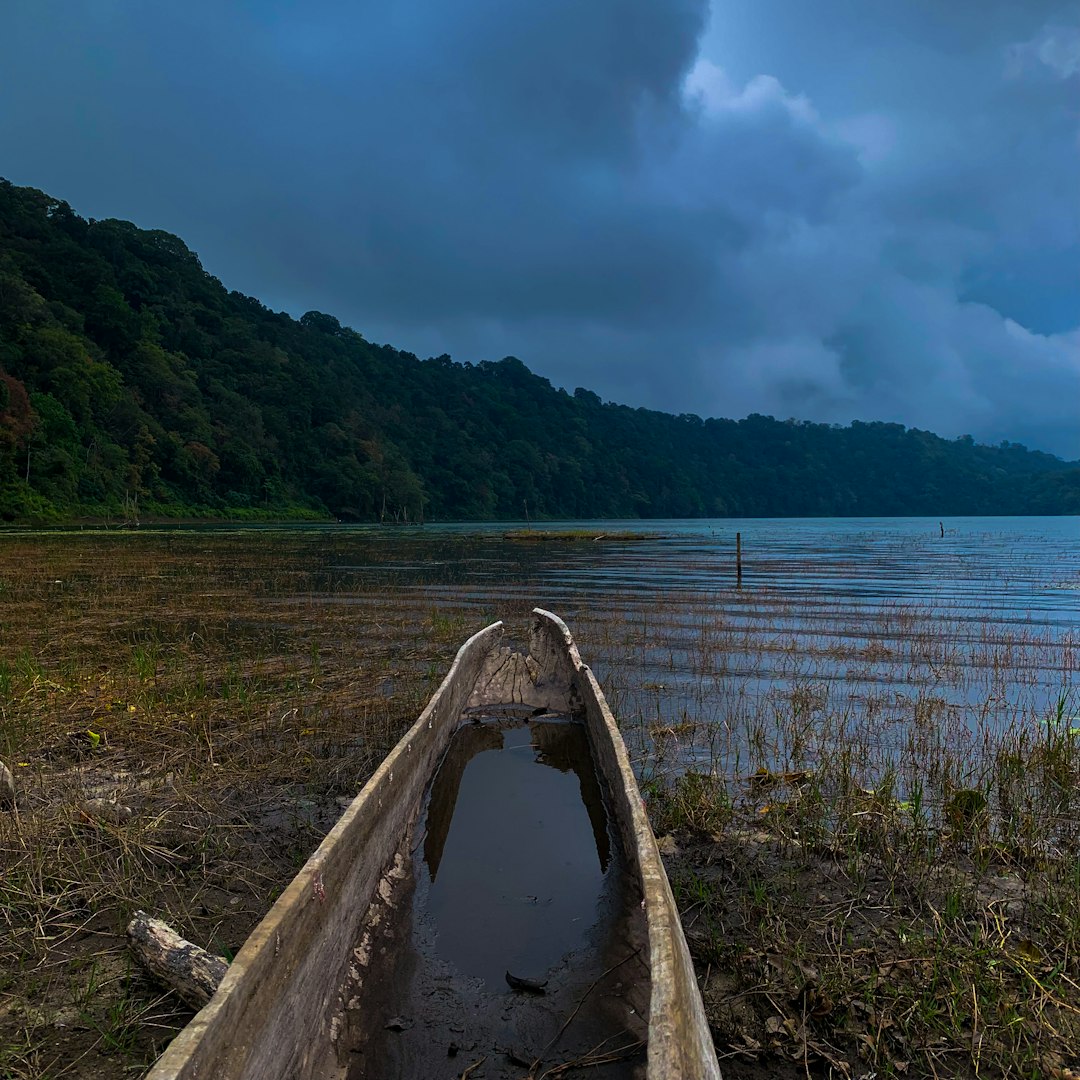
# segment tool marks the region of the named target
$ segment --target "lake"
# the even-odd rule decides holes
[[[812,768],[824,745],[852,747],[852,769],[870,784],[882,773],[925,769],[931,738],[960,783],[977,782],[990,746],[1047,721],[1080,726],[1076,675],[1080,637],[1080,518],[1029,518],[721,520],[545,523],[533,526],[536,535],[576,529],[596,539],[508,540],[523,523],[429,525],[414,528],[365,526],[228,527],[50,535],[43,542],[87,564],[65,585],[72,603],[79,573],[90,583],[109,547],[165,552],[170,596],[196,563],[220,577],[222,613],[244,610],[243,633],[259,634],[264,611],[275,624],[306,634],[324,614],[322,634],[353,634],[361,610],[393,613],[365,630],[390,643],[429,628],[454,641],[498,618],[522,641],[531,607],[543,606],[566,618],[613,704],[642,777],[694,768],[733,777],[754,770]],[[164,611],[131,611],[131,635],[167,639],[182,627],[154,625]],[[416,649],[415,663],[433,680],[441,672]],[[737,585],[735,534],[742,537],[743,575]],[[382,692],[391,700],[401,680],[386,678]]]
[[[566,618],[611,698],[642,769],[695,766],[724,771],[813,765],[816,741],[849,737],[862,748],[863,766],[871,777],[898,754],[915,721],[972,759],[990,734],[1080,713],[1074,682],[1080,637],[1080,518],[1028,518],[724,520],[544,523],[535,531],[589,530],[597,540],[508,541],[506,523],[433,525],[412,529],[349,528],[292,530],[282,541],[307,542],[323,576],[311,599],[328,604],[366,603],[385,590],[418,613],[442,610],[471,613],[472,625],[509,615],[511,624],[533,605],[545,606]],[[736,587],[735,533],[742,537],[743,575]],[[620,530],[638,535],[634,541],[618,541]]]

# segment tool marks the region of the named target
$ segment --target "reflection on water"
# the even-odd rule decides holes
[[[450,525],[377,532],[358,528],[351,536],[380,550],[380,558],[358,563],[342,559],[332,569],[343,576],[457,590],[470,584],[482,592],[487,581],[520,594],[564,594],[582,590],[625,598],[659,590],[725,590],[735,585],[735,533],[743,534],[744,588],[773,590],[814,601],[843,599],[861,604],[903,600],[947,605],[955,612],[995,613],[1024,619],[1045,613],[1053,623],[1080,624],[1080,521],[1077,517],[944,519],[945,536],[941,538],[937,519],[782,519],[621,522],[562,522],[537,526],[537,531],[595,529],[599,542],[514,543],[503,540],[507,525]],[[656,538],[618,542],[620,528]]]
[[[318,568],[309,598],[317,604],[365,604],[388,593],[426,619],[434,611],[456,612],[464,632],[489,619],[519,617],[536,603],[567,618],[628,733],[651,729],[676,732],[661,747],[666,759],[740,772],[750,757],[765,765],[769,759],[751,730],[766,715],[786,716],[809,722],[826,713],[844,716],[884,752],[904,738],[915,720],[962,742],[977,740],[979,731],[1044,718],[1064,696],[1066,711],[1080,715],[1080,689],[1072,686],[1080,658],[1080,518],[882,519],[560,523],[540,528],[593,530],[605,540],[516,543],[503,538],[507,525],[428,526],[413,530],[325,530],[310,552]],[[800,746],[771,749],[778,763],[788,754],[812,763],[815,747],[810,739]],[[653,759],[657,747],[647,735],[632,748],[639,763]],[[735,532],[743,537],[743,588],[736,588]],[[647,534],[644,540],[618,541],[619,528]]]
[[[375,920],[382,946],[371,949],[371,964],[349,1013],[354,1022],[338,1046],[348,1056],[348,1080],[384,1080],[388,1077],[456,1078],[467,1074],[520,1080],[534,1061],[530,1075],[563,1075],[563,1064],[585,1059],[598,1047],[626,1049],[607,1063],[590,1059],[588,1073],[600,1080],[644,1076],[644,1011],[648,1001],[648,941],[639,880],[629,873],[616,830],[610,825],[583,723],[552,712],[525,720],[531,711],[498,706],[468,711],[469,719],[454,735],[422,807],[412,845],[411,870],[392,891],[388,909]]]
[[[423,893],[421,918],[434,934],[436,954],[462,974],[483,978],[489,991],[508,992],[505,972],[538,980],[565,955],[580,947],[597,920],[605,874],[610,864],[610,842],[606,816],[583,725],[566,721],[469,724],[457,733],[433,785],[425,823],[424,860],[430,885]]]

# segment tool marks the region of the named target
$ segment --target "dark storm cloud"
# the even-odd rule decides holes
[[[85,214],[120,216],[180,233],[226,283],[288,310],[328,309],[373,339],[470,360],[515,354],[559,384],[591,386],[610,399],[717,416],[759,411],[833,421],[880,418],[991,439],[1016,438],[1074,456],[1080,453],[1080,300],[1079,116],[1080,10],[1075,4],[894,0],[871,6],[843,0],[728,0],[713,11],[693,0],[601,0],[514,5],[493,0],[145,5],[123,0],[82,6],[16,0],[0,13],[2,174],[67,198]]]

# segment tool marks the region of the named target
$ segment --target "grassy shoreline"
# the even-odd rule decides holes
[[[864,790],[845,772],[828,777],[828,762],[819,773],[755,774],[729,785],[691,772],[652,794],[650,808],[684,920],[718,1047],[726,1047],[728,1077],[769,1075],[896,1076],[1068,1076],[1080,1041],[1080,964],[1080,869],[1074,821],[1055,833],[1029,819],[1018,831],[974,789],[957,789],[941,816],[885,790]],[[1058,789],[1057,807],[1076,798],[1063,789],[1080,781],[1077,749],[1053,739],[1029,743],[1023,761],[1011,756],[1005,766],[1014,781],[1021,767]],[[1002,797],[1011,780],[999,772],[990,783],[992,796]],[[1044,793],[1029,800],[1025,814],[1048,808]]]
[[[786,599],[743,593],[723,597],[661,596],[644,608],[597,611],[587,596],[565,604],[579,643],[602,678],[635,758],[691,943],[725,1076],[906,1076],[1067,1077],[1080,1036],[1080,848],[1077,836],[1080,749],[1073,696],[1043,713],[1035,703],[977,722],[988,694],[1022,701],[1041,670],[1075,671],[1075,641],[1033,631],[1026,636],[888,611],[864,628],[843,608],[819,614],[840,636],[794,641],[775,629],[792,619]],[[0,757],[15,774],[19,812],[0,814],[0,1078],[117,1077],[146,1066],[191,1013],[129,962],[122,931],[135,908],[150,909],[202,944],[232,955],[351,797],[423,706],[467,634],[498,617],[524,623],[530,603],[500,593],[399,586],[385,543],[354,554],[332,537],[89,533],[76,536],[0,536]],[[872,667],[886,689],[850,697],[804,671],[815,651],[851,674]],[[783,691],[750,700],[739,685],[789,670]],[[962,725],[947,699],[952,684],[974,702]],[[900,684],[910,696],[889,706]]]

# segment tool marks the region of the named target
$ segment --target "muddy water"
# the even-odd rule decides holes
[[[571,1060],[626,1050],[617,1062],[589,1065],[591,1076],[629,1077],[644,1058],[640,1009],[646,975],[638,894],[628,874],[591,759],[584,725],[555,714],[531,719],[475,713],[457,733],[431,787],[413,840],[410,873],[399,885],[357,1007],[349,1080],[380,1077],[454,1077],[484,1058],[471,1077],[522,1077],[538,1059],[546,1069]]]
[[[445,763],[433,788],[423,849],[428,883],[424,907],[438,956],[465,975],[482,978],[489,990],[504,990],[506,970],[523,977],[542,977],[562,956],[582,946],[597,919],[610,852],[606,814],[581,724],[540,722],[505,725],[481,722],[459,731],[451,759]],[[468,757],[460,773],[457,762]]]

